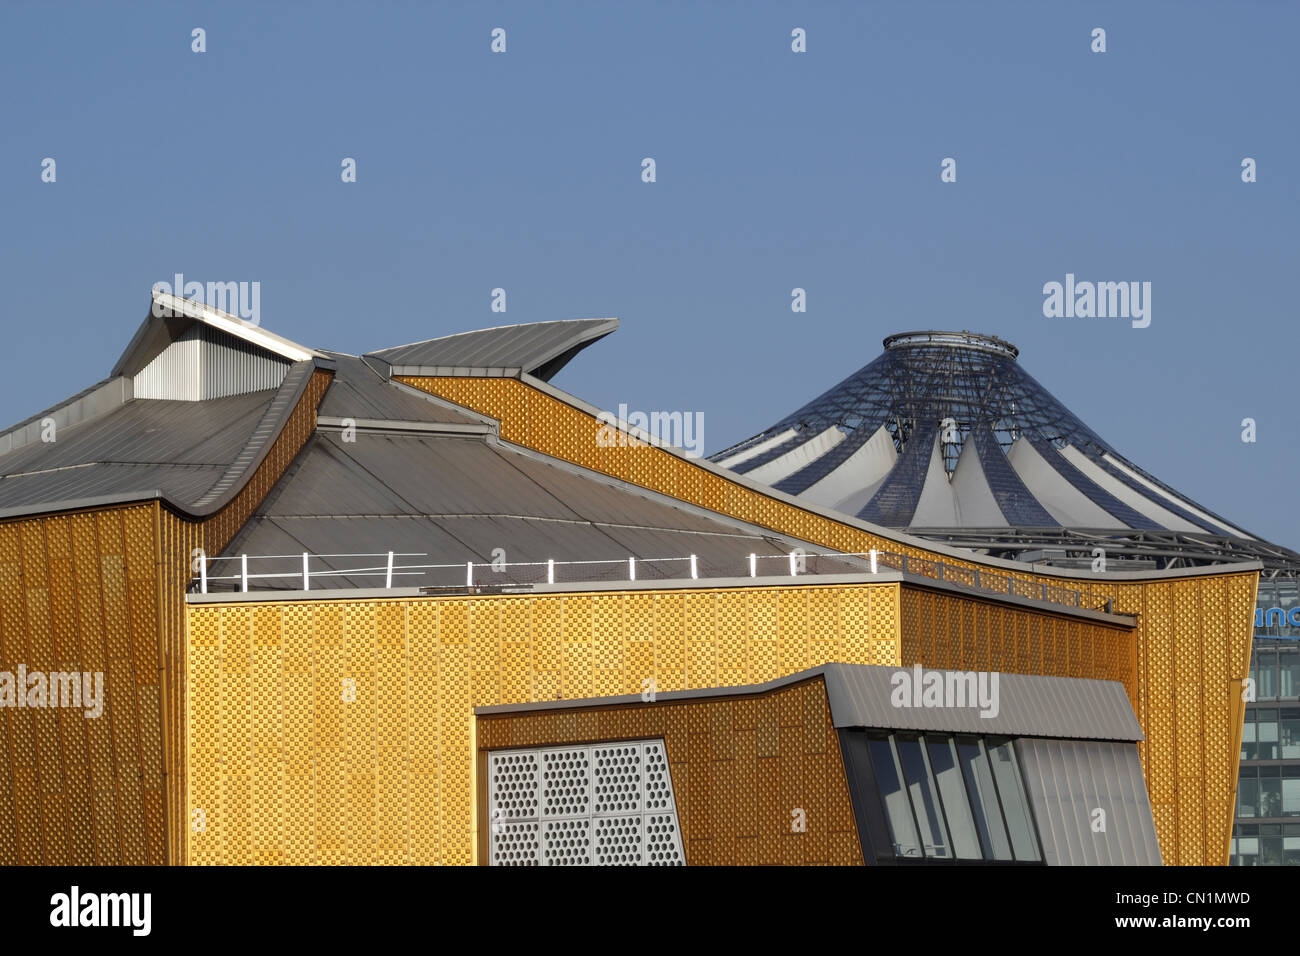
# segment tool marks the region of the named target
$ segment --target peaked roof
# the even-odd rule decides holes
[[[1159,481],[1112,447],[1018,365],[1019,349],[1002,339],[973,333],[926,331],[886,337],[883,354],[818,397],[747,440],[710,457],[716,463],[780,490],[875,524],[966,543],[963,531],[1041,532],[1042,541],[1083,531],[1102,534],[1157,535],[1261,549],[1274,556],[1280,551]]]
[[[618,328],[618,318],[562,320],[504,326],[453,335],[367,353],[366,357],[378,360],[391,367],[391,375],[455,375],[478,374],[517,376],[523,372],[547,382],[580,351]]]
[[[298,362],[323,357],[320,353],[261,328],[258,324],[198,302],[154,290],[150,311],[110,373],[111,377],[135,375],[197,323],[226,334],[289,362]]]
[[[617,319],[571,320],[517,325],[460,334],[358,356],[314,350],[261,328],[259,324],[199,302],[154,290],[148,314],[104,380],[0,433],[0,517],[159,498],[196,518],[213,512],[239,491],[281,431],[316,368],[327,368],[335,374],[316,412],[324,428],[358,427],[368,436],[387,431],[409,436],[412,429],[483,441],[497,429],[492,420],[392,379],[397,372],[552,375],[580,350],[617,328]],[[337,500],[327,510],[344,516],[358,514],[349,501]],[[408,451],[435,440],[426,433],[402,445]],[[439,468],[436,455],[421,462],[418,455],[404,464]],[[316,463],[315,449],[331,442],[313,438],[305,457]],[[478,474],[469,482],[491,483],[491,475]],[[678,530],[692,524],[669,521]],[[393,444],[391,435],[374,446]]]

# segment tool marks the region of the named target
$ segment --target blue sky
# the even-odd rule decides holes
[[[304,344],[354,353],[507,322],[616,315],[623,327],[566,368],[555,384],[604,408],[702,411],[709,452],[759,431],[875,357],[885,334],[920,328],[981,330],[1013,341],[1029,371],[1123,454],[1199,502],[1266,538],[1300,548],[1296,485],[1300,447],[1292,364],[1297,353],[1297,85],[1300,5],[1279,3],[724,3],[6,4],[0,7],[0,186],[4,325],[0,417],[14,423],[104,377],[148,309],[150,286],[171,278],[260,281],[262,326]],[[1152,282],[1152,322],[1044,318],[1042,286],[1069,273],[1091,280]],[[807,289],[808,312],[791,313],[791,288]],[[357,183],[340,182],[342,157],[357,159]],[[957,159],[957,183],[940,183],[942,158]],[[490,53],[492,28],[506,29],[507,53]],[[1092,28],[1107,30],[1107,53],[1090,52]],[[507,289],[507,313],[489,311],[494,287]],[[790,51],[792,28],[807,30],[807,53]],[[1241,182],[1242,158],[1257,160],[1258,182]],[[57,160],[57,182],[41,183],[42,158]],[[656,159],[657,183],[641,182],[642,158]],[[1244,417],[1258,422],[1257,443],[1240,441]],[[191,52],[192,28],[206,29],[207,52]]]

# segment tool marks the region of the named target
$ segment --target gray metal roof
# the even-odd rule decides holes
[[[1160,865],[1162,861],[1151,808],[1135,744],[1115,741],[1043,739],[1024,737],[1014,744],[1037,826],[1045,862],[1050,865]],[[1096,810],[1104,811],[1104,829],[1093,829]]]
[[[392,366],[392,374],[489,374],[512,375],[528,373],[544,381],[550,380],[577,352],[618,328],[618,319],[609,318],[550,321],[498,327],[453,335],[366,353]]]
[[[211,514],[231,499],[266,455],[307,386],[318,362],[293,363],[278,389],[197,401],[127,399],[119,404],[103,403],[107,410],[58,427],[53,442],[33,440],[0,455],[0,518],[159,497],[183,512],[195,515]]]
[[[321,353],[291,341],[238,316],[206,305],[200,302],[165,293],[153,291],[150,310],[113,368],[111,376],[133,376],[196,323],[233,335],[269,354],[296,362],[322,357]]]
[[[469,411],[405,385],[391,381],[364,359],[342,353],[326,352],[327,356],[336,363],[335,376],[318,409],[319,416],[360,419],[380,419],[409,421],[478,423],[488,420]]]
[[[133,491],[145,492],[160,491],[180,504],[192,504],[212,486],[246,447],[249,437],[274,399],[274,390],[198,402],[131,400],[99,417],[57,429],[55,442],[34,441],[0,456],[0,510]]]
[[[748,526],[499,442],[493,436],[357,429],[351,442],[340,429],[320,428],[225,552],[229,554],[276,555],[314,554],[313,568],[342,569],[366,563],[330,555],[401,553],[430,555],[422,563],[490,563],[495,549],[504,549],[506,562],[622,561],[635,556],[645,578],[688,575],[688,566],[653,559],[697,556],[700,574],[746,574],[748,554],[783,555],[794,547]],[[424,580],[397,579],[397,586],[458,584],[464,581],[464,571],[430,572]],[[341,575],[321,580],[321,587],[364,587],[376,584],[375,577]],[[620,579],[626,575],[625,564],[587,570]],[[258,586],[297,588],[298,581],[286,579]],[[518,581],[510,573],[502,575],[502,584]]]
[[[913,668],[872,667],[829,665],[825,679],[835,726],[963,733],[1136,741],[1144,739],[1122,684],[1117,682],[1003,673],[999,675],[997,715],[984,717],[978,707],[894,707],[891,701],[895,677],[902,669],[914,680]],[[922,674],[957,675],[961,672],[925,669]]]
[[[913,669],[837,663],[829,663],[764,683],[658,693],[656,700],[665,701],[762,694],[821,676],[825,681],[833,726],[881,729],[1135,742],[1145,739],[1122,686],[1119,682],[1002,673],[998,674],[998,715],[982,718],[977,707],[895,707],[891,703],[895,674]],[[579,700],[551,701],[475,708],[476,715],[644,703],[639,694]],[[936,671],[945,675],[960,672]]]

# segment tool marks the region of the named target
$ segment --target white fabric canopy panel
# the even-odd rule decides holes
[[[1008,462],[1030,492],[1057,522],[1066,527],[1089,528],[1125,528],[1129,527],[1096,504],[1072,485],[1044,459],[1028,440],[1021,438],[1015,441],[1007,453]]]
[[[1189,512],[1219,528],[1223,529],[1229,534],[1255,540],[1253,536],[1210,515],[1189,502],[1170,494],[1160,487],[1135,471],[1123,462],[1107,453],[1102,456],[1107,462],[1133,479],[1162,497],[1178,505]]]
[[[720,466],[728,468],[733,468],[772,449],[796,436],[798,433],[795,429],[791,428],[783,431],[777,435],[716,463]]]
[[[1185,532],[1203,532],[1202,528],[1166,509],[1111,475],[1071,444],[1059,450],[1063,457],[1097,485],[1134,510],[1169,530]]]
[[[968,439],[964,444],[951,480],[956,502],[959,527],[1005,527],[1009,525],[998,504],[990,486],[974,441]]]
[[[845,433],[835,426],[830,426],[810,440],[781,456],[747,473],[746,477],[761,483],[774,484],[802,469],[838,445],[845,437]]]
[[[956,527],[958,523],[956,500],[944,464],[939,436],[937,434],[932,443],[931,455],[925,482],[910,523],[913,527],[928,527],[947,528]]]
[[[869,489],[872,494],[897,461],[897,455],[892,436],[882,424],[865,443],[839,466],[805,490],[799,496],[816,504],[846,510],[846,500],[858,497],[864,489]],[[869,495],[850,513],[856,513],[869,499]]]

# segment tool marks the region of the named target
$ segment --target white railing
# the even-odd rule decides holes
[[[195,563],[200,593],[209,593],[210,584],[230,582],[230,590],[248,593],[252,582],[297,581],[303,591],[311,590],[313,580],[341,577],[356,579],[382,579],[387,590],[399,584],[450,590],[529,586],[542,584],[681,579],[693,580],[736,577],[798,576],[841,573],[878,573],[881,567],[974,589],[1076,607],[1084,607],[1081,592],[1047,584],[1014,573],[985,568],[970,568],[937,560],[878,550],[856,553],[814,552],[797,549],[787,554],[763,555],[749,554],[746,566],[702,566],[697,555],[667,557],[518,562],[404,563],[405,559],[430,557],[425,553],[398,552],[326,554],[198,556]],[[257,570],[272,561],[291,562],[292,570]],[[212,565],[236,566],[235,573],[211,574]]]

